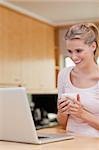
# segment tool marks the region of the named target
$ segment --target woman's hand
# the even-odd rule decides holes
[[[77,98],[78,99],[73,99],[75,100],[71,103],[70,103],[68,107],[70,108],[68,108],[69,110],[69,114],[73,115],[79,118],[83,118],[81,117],[82,115],[85,111],[80,101],[80,97],[78,93]]]
[[[81,119],[88,124],[94,128],[99,131],[99,117],[94,116],[94,115],[83,107],[80,101],[80,97],[81,96],[77,95],[77,99],[71,99],[70,97],[66,97],[64,100],[60,99],[58,101],[58,109],[59,115],[58,119],[59,117],[59,121],[65,128],[67,123],[68,117],[69,116],[65,114],[67,114],[72,115]]]
[[[70,101],[66,100],[65,98],[64,100],[61,98],[58,99],[57,108],[58,110],[57,117],[59,124],[63,126],[64,129],[66,129],[68,118],[68,108]]]
[[[67,114],[68,114],[69,109],[70,105],[69,107],[70,102],[71,101],[66,98],[63,99],[61,98],[58,99],[57,107],[58,109],[58,113],[61,113],[66,115]]]

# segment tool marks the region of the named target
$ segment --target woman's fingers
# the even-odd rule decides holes
[[[81,102],[80,101],[80,96],[81,95],[77,94],[77,101]]]
[[[77,112],[79,108],[79,106],[75,104],[71,105],[70,104],[69,110],[72,111],[73,111]]]
[[[70,102],[71,101],[65,100],[59,100],[58,103],[58,111],[61,112],[67,111],[67,110],[69,106],[68,106]]]
[[[81,101],[77,101],[76,99],[76,102],[71,104],[68,105],[70,105],[69,110],[69,114],[73,115],[80,118],[81,116],[82,110],[83,112],[83,107],[80,102]]]
[[[59,97],[57,105],[58,111],[59,112],[63,113],[63,112],[67,113],[70,111],[68,110],[73,111],[77,111],[79,108],[80,104],[80,100],[74,99],[69,97],[65,97],[64,99],[60,98]],[[79,99],[79,95],[78,98]]]
[[[69,107],[69,105],[65,105],[67,106],[61,108],[60,111],[61,113],[66,112],[68,111]]]

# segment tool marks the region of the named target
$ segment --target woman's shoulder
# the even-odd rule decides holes
[[[73,68],[74,67],[64,67],[61,71],[60,69],[59,76],[63,76],[64,74],[68,74]]]

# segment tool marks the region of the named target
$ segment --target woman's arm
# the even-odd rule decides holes
[[[57,118],[60,125],[65,129],[66,129],[68,119],[68,115],[67,115],[63,113],[58,112],[57,114]]]
[[[97,130],[99,130],[99,117],[96,117],[92,114],[85,110],[83,110],[83,113],[81,115],[81,119],[82,119],[86,122],[91,126]]]
[[[69,104],[69,112],[70,114],[75,116],[81,119],[85,122],[89,124],[91,126],[97,130],[99,130],[99,117],[94,116],[93,114],[89,112],[85,109],[83,107],[80,102],[80,101],[79,94],[77,100],[73,101],[76,103],[72,104]]]
[[[62,125],[63,128],[66,129],[68,118],[69,117],[68,112],[68,106],[70,102],[65,99],[66,100],[62,100],[61,98],[57,100],[59,101],[58,102],[57,106],[58,110],[57,117],[59,124]]]
[[[62,93],[64,93],[64,87],[66,79],[66,68],[65,68],[59,72],[58,77],[58,96],[57,109],[58,109],[57,116],[58,121],[61,126],[62,124],[62,127],[66,129],[68,118],[69,117],[68,112],[68,105],[70,101],[68,103],[68,100],[64,99],[65,100],[61,99]]]

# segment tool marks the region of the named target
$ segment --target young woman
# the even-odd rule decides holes
[[[57,108],[58,106],[58,111],[57,115],[59,123],[67,130],[71,131],[77,134],[80,134],[92,136],[99,137],[99,67],[96,62],[99,52],[98,46],[98,42],[99,36],[98,29],[94,24],[88,23],[84,23],[86,24],[78,24],[71,27],[67,31],[65,37],[66,42],[67,56],[68,56],[72,59],[75,64],[75,67],[64,68],[59,74],[58,79],[58,101]],[[63,100],[61,95],[64,93],[77,93],[77,97],[76,99],[69,97],[70,96],[64,98]]]

